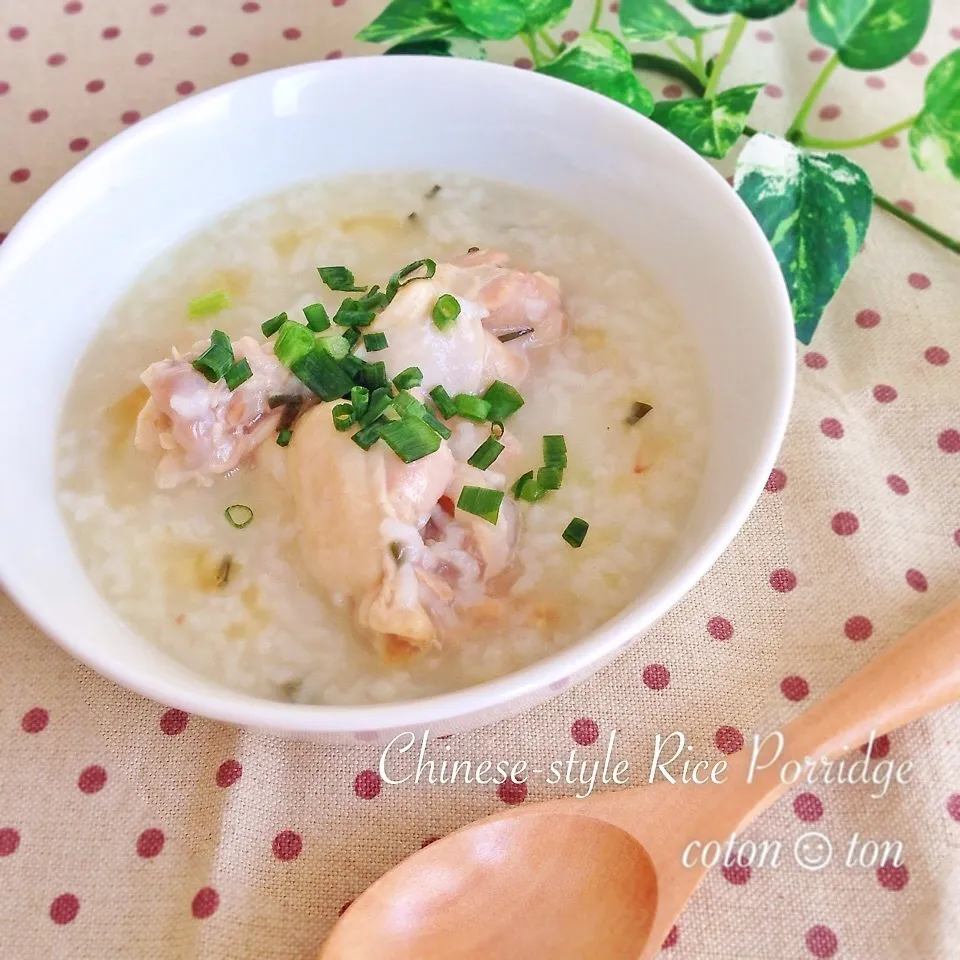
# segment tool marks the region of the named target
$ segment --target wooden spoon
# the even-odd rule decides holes
[[[778,759],[747,782],[752,744],[728,759],[727,780],[721,784],[656,783],[582,799],[568,798],[521,806],[465,827],[419,851],[372,885],[342,916],[321,952],[322,960],[486,960],[492,956],[552,960],[646,960],[654,955],[707,869],[698,860],[688,868],[681,861],[689,842],[726,841],[788,789],[780,774],[789,760],[831,758],[960,698],[960,600],[920,624],[782,729],[785,744]],[[773,758],[772,740],[759,762]]]

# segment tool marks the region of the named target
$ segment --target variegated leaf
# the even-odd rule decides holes
[[[797,0],[690,0],[691,5],[705,13],[718,14],[738,13],[749,19],[764,19],[775,16],[792,6]]]
[[[943,174],[947,172],[960,179],[960,49],[956,49],[939,61],[932,69],[926,78],[924,104],[909,134],[911,153],[918,168]]]
[[[554,25],[564,19],[572,4],[572,0],[524,0],[527,16],[527,21],[530,26],[536,29],[541,27]]]
[[[396,43],[456,36],[470,36],[469,32],[454,13],[448,0],[392,0],[378,16],[355,35],[357,39],[374,43],[391,41]]]
[[[760,224],[778,260],[793,306],[797,337],[808,344],[826,305],[834,295],[864,239],[871,214],[872,189],[865,171],[840,154],[803,152],[783,139],[760,133],[752,138],[740,155],[735,174],[735,188]]]
[[[727,89],[712,99],[685,99],[674,101],[660,101],[656,105],[651,118],[667,129],[702,155],[718,159],[724,157],[741,135],[761,85],[752,84]]]
[[[697,35],[702,30],[693,25],[688,19],[666,0],[620,0],[618,14],[621,31],[627,40],[653,42],[678,36],[689,37]]]
[[[509,40],[525,29],[527,22],[527,13],[523,0],[450,0],[453,11],[470,31],[484,39]]]

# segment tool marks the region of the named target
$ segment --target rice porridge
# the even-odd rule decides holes
[[[105,322],[79,363],[64,406],[59,443],[59,500],[82,562],[99,591],[131,628],[203,676],[256,696],[309,703],[359,704],[411,699],[463,688],[515,670],[577,641],[629,604],[675,543],[699,488],[708,440],[701,362],[681,317],[625,246],[545,195],[478,178],[425,171],[304,184],[235,210],[153,263]]]

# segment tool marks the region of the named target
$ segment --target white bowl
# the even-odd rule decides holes
[[[513,68],[458,59],[380,57],[301,65],[242,79],[179,103],[138,124],[93,153],[51,189],[18,224],[0,249],[0,321],[6,356],[0,387],[0,448],[6,452],[0,478],[0,578],[11,596],[44,630],[81,661],[120,684],[170,706],[225,721],[330,740],[383,740],[407,730],[447,733],[476,727],[530,707],[597,670],[679,601],[733,539],[763,488],[785,429],[793,389],[794,349],[792,317],[783,281],[769,246],[747,209],[719,174],[672,135],[624,106],[574,85]],[[580,209],[632,244],[639,261],[655,273],[685,315],[705,360],[712,425],[710,451],[702,488],[681,541],[628,609],[568,649],[508,676],[460,691],[421,700],[374,706],[338,707],[278,703],[245,695],[194,674],[129,629],[95,591],[75,555],[56,504],[54,447],[62,398],[77,360],[105,314],[153,257],[237,204],[308,178],[368,170],[421,167],[468,171],[534,187]]]

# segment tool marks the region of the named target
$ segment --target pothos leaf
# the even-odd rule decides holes
[[[572,5],[572,0],[524,0],[527,13],[527,21],[529,26],[535,29],[556,24],[563,20]]]
[[[525,28],[527,23],[526,9],[522,0],[450,0],[453,11],[470,31],[485,39],[506,40],[513,38]]]
[[[469,36],[469,32],[454,13],[448,0],[392,0],[380,15],[356,34],[356,39],[376,43],[391,41],[400,43],[416,40],[424,40],[455,36]]]
[[[620,0],[618,14],[621,31],[627,40],[644,41],[650,42],[673,38],[677,36],[686,37],[695,36],[701,31],[666,0]]]
[[[909,134],[910,149],[915,162],[920,169],[943,173],[949,171],[955,177],[960,178],[960,49],[956,49],[939,61],[932,69],[926,78],[924,104]]]
[[[840,62],[849,68],[863,70],[881,69],[897,62],[907,55],[918,43],[926,27],[930,14],[931,0],[809,0],[808,19],[810,30],[817,40],[837,51]]]
[[[618,101],[648,116],[653,111],[654,99],[651,93],[642,85],[634,72],[630,54],[622,43],[611,33],[601,30],[592,30],[584,33],[554,60],[538,68],[538,72],[584,86]]]
[[[449,37],[423,40],[415,40],[394,45],[384,51],[384,55],[425,55],[458,57],[472,59],[486,59],[486,52],[479,40],[472,38]]]
[[[705,157],[723,158],[741,135],[761,84],[750,84],[727,89],[712,99],[685,99],[674,101],[659,101],[655,107],[651,118]]]
[[[738,13],[749,19],[765,19],[779,14],[794,4],[797,0],[690,0],[691,5],[707,14],[719,14]]]
[[[804,343],[809,343],[823,311],[837,289],[864,239],[871,213],[872,189],[865,171],[840,154],[803,152],[784,140],[765,134],[756,134],[745,147],[738,160],[734,183],[736,190],[756,218],[773,249],[786,282],[794,312],[797,337]]]

